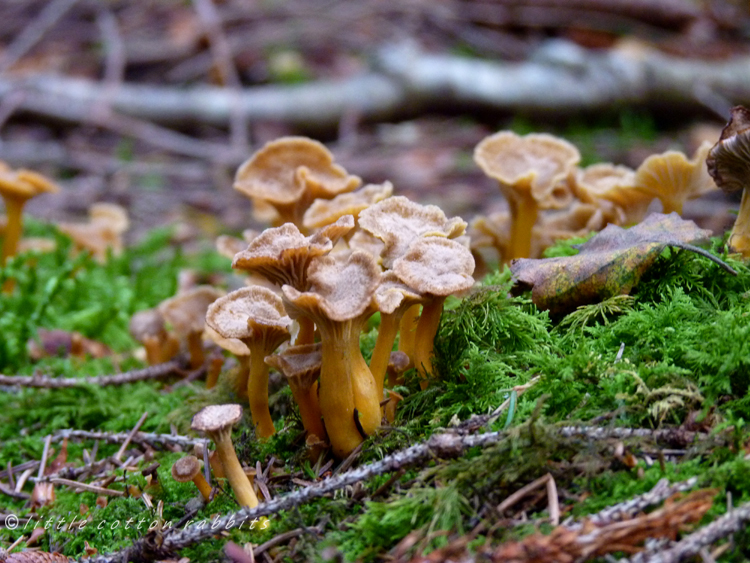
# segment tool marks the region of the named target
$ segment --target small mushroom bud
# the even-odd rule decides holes
[[[210,486],[201,472],[201,464],[195,456],[189,455],[175,462],[172,467],[171,474],[175,481],[182,482],[186,482],[193,481],[200,492],[204,500],[208,502],[210,498],[211,490]]]

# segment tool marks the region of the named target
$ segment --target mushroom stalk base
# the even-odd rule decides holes
[[[420,315],[420,305],[416,304],[409,307],[402,317],[399,326],[399,341],[398,350],[404,352],[409,357],[410,363],[407,369],[413,367],[415,362],[415,351],[416,329],[418,323],[418,319]]]
[[[537,219],[539,210],[538,205],[530,193],[530,192],[508,194],[506,190],[506,196],[509,203],[511,214],[511,233],[509,245],[509,256],[504,258],[505,264],[516,258],[528,258],[531,254],[531,244],[533,227]]]
[[[376,342],[372,354],[372,358],[370,364],[370,368],[378,390],[378,396],[382,397],[383,393],[385,376],[386,374],[391,352],[398,332],[399,320],[399,316],[394,313],[390,314],[381,313],[381,321]]]
[[[240,506],[253,508],[257,506],[259,502],[251,484],[238,459],[230,438],[229,429],[225,432],[220,432],[216,435],[212,437],[215,443],[221,464],[227,479],[235,494]]]
[[[433,368],[432,359],[434,348],[434,341],[439,325],[444,303],[446,298],[444,297],[435,297],[432,302],[424,306],[417,328],[417,333],[415,351],[415,365],[420,378],[420,385],[423,390],[427,388],[429,383],[429,379],[433,373]]]
[[[750,258],[750,196],[748,196],[750,189],[746,188],[743,193],[737,217],[728,240],[728,244],[730,252],[739,253],[746,259]]]

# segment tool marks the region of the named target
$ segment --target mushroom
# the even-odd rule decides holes
[[[278,354],[265,357],[266,364],[276,369],[287,379],[295,401],[298,405],[303,426],[308,433],[314,435],[320,440],[325,440],[327,436],[323,423],[317,394],[318,388],[317,383],[322,364],[322,358],[321,343],[287,347],[289,348]]]
[[[403,283],[394,272],[389,270],[382,275],[380,284],[376,290],[374,298],[381,315],[381,320],[375,345],[373,349],[370,365],[370,369],[378,387],[378,394],[382,397],[384,382],[392,352],[393,345],[398,334],[400,323],[406,311],[415,306],[417,312],[420,304],[424,303],[427,299],[420,293]],[[402,352],[409,364],[408,353]]]
[[[388,399],[384,407],[384,412],[387,422],[391,424],[395,421],[397,405],[403,400],[403,396],[396,392],[388,389]]]
[[[280,223],[292,222],[303,230],[302,216],[311,203],[318,198],[331,199],[340,193],[352,191],[361,184],[361,179],[348,174],[345,169],[333,163],[333,156],[323,144],[305,137],[283,137],[268,143],[241,165],[236,174],[234,188],[254,200],[262,200],[273,206],[278,214]]]
[[[201,472],[201,463],[194,455],[190,455],[181,458],[174,463],[171,470],[171,474],[174,480],[178,482],[194,482],[201,494],[205,502],[209,502],[212,489]]]
[[[202,432],[215,443],[217,452],[225,474],[235,494],[240,506],[253,508],[259,504],[255,492],[238,459],[231,440],[231,427],[242,418],[242,407],[237,404],[226,404],[224,405],[212,405],[205,407],[192,418],[191,429]]]
[[[445,299],[449,295],[470,289],[474,282],[472,275],[475,265],[470,250],[458,242],[440,237],[423,237],[414,241],[407,252],[394,263],[393,272],[408,286],[431,299],[424,306],[417,326],[414,356],[415,367],[421,379],[422,388],[426,388],[429,378],[433,373],[432,359],[434,343]]]
[[[157,309],[147,309],[135,313],[131,318],[129,325],[129,330],[132,337],[144,346],[146,353],[146,358],[149,366],[168,361],[174,357],[179,350],[179,342],[166,331],[164,317]]]
[[[291,317],[308,316],[313,319],[321,335],[322,362],[319,391],[319,402],[326,429],[335,455],[340,458],[346,456],[381,425],[380,400],[374,379],[360,351],[359,340],[362,327],[374,310],[370,305],[380,277],[380,270],[374,257],[361,251],[354,251],[345,262],[338,262],[331,256],[319,257],[311,263],[308,272],[310,291],[302,293],[288,284],[282,287],[285,306]]]
[[[73,241],[76,249],[89,251],[97,262],[104,263],[107,257],[107,251],[111,248],[114,255],[119,255],[123,249],[122,236],[129,227],[129,222],[126,210],[117,204],[105,203],[94,203],[89,210],[89,223],[62,223],[58,225],[59,230],[70,237]]]
[[[40,174],[25,169],[13,170],[6,164],[0,161],[0,195],[5,203],[6,213],[6,223],[0,261],[0,266],[4,266],[9,258],[16,255],[22,231],[22,214],[25,203],[30,199],[44,192],[59,192],[59,187]],[[4,284],[3,291],[7,293],[11,292],[14,286],[13,280],[9,279]]]
[[[678,151],[669,151],[648,157],[636,170],[635,184],[638,189],[652,197],[656,197],[662,202],[664,215],[673,212],[681,214],[685,201],[699,197],[717,187],[707,170],[706,159],[711,148],[710,142],[705,142],[698,149],[691,160],[687,159],[686,155]]]
[[[459,217],[448,219],[439,207],[432,205],[425,206],[414,202],[403,196],[394,196],[386,199],[362,211],[359,216],[359,227],[383,241],[384,247],[381,256],[384,267],[391,268],[395,260],[406,252],[411,242],[418,237],[427,236],[438,236],[452,239],[464,234],[467,224]]]
[[[510,241],[506,260],[530,256],[531,248],[532,230],[541,209],[558,209],[566,207],[572,201],[572,195],[567,181],[581,157],[576,147],[566,141],[547,134],[531,134],[521,137],[510,131],[503,131],[485,138],[477,145],[474,152],[474,162],[490,177],[496,179],[509,204],[511,216]]]
[[[728,246],[731,252],[739,253],[745,258],[750,257],[750,196],[748,195],[750,183],[750,110],[742,106],[737,106],[731,109],[731,119],[722,131],[719,141],[711,148],[706,162],[708,172],[723,191],[727,193],[742,190],[742,197],[738,214],[728,240]]]
[[[226,338],[222,336],[207,324],[204,331],[205,336],[220,347],[235,356],[238,362],[238,370],[235,379],[235,391],[240,398],[247,399],[248,380],[250,372],[250,350],[241,340],[233,338]],[[215,387],[216,381],[210,381],[207,377],[206,388],[209,389]]]
[[[390,354],[387,368],[388,382],[390,388],[403,384],[403,374],[410,366],[410,358],[403,351],[395,351]]]
[[[216,300],[208,309],[206,316],[206,323],[219,334],[225,338],[240,340],[250,351],[250,368],[247,383],[247,393],[251,415],[259,437],[267,438],[274,434],[275,430],[268,403],[268,367],[264,361],[265,357],[271,354],[284,342],[290,338],[289,327],[291,320],[286,314],[281,298],[270,290],[257,286],[251,286],[234,291]]]
[[[617,224],[634,224],[639,222],[643,219],[654,196],[636,188],[636,175],[635,171],[625,166],[608,163],[598,163],[582,169],[578,169],[571,184],[574,193],[581,202],[596,205],[606,215],[612,217],[620,214]]]
[[[391,196],[393,191],[393,184],[387,181],[382,184],[370,184],[356,191],[340,194],[332,199],[316,199],[303,215],[303,226],[308,229],[317,229],[329,225],[345,215],[352,215],[356,223],[360,212],[372,205]]]
[[[202,341],[202,336],[205,324],[205,318],[209,305],[221,296],[221,292],[210,286],[198,286],[184,293],[180,294],[161,303],[158,307],[159,312],[172,327],[176,334],[187,341],[190,357],[190,365],[194,370],[203,365],[205,358]]]

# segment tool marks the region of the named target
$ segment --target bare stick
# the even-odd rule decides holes
[[[84,490],[110,496],[114,496],[121,497],[125,496],[125,492],[106,488],[61,478],[54,478],[49,481],[50,483],[68,486],[77,489]]]
[[[183,372],[181,363],[174,360],[145,368],[113,375],[78,378],[53,378],[39,375],[27,376],[14,376],[0,375],[0,385],[53,389],[79,387],[89,385],[107,386],[112,385],[122,385],[150,379],[160,379]]]
[[[496,511],[500,513],[514,505],[529,493],[547,484],[552,477],[551,474],[548,473],[543,476],[535,480],[514,492],[503,501],[496,507]]]
[[[52,436],[48,435],[45,440],[44,447],[38,473],[38,478],[41,478],[43,476],[46,465],[50,447]]]
[[[130,439],[139,443],[146,443],[157,446],[167,444],[182,447],[192,447],[197,444],[201,444],[206,448],[209,441],[203,438],[196,438],[178,435],[150,433],[139,432]],[[54,440],[61,440],[65,438],[73,438],[99,440],[103,440],[109,443],[120,443],[127,439],[130,433],[116,433],[96,431],[91,431],[67,429],[58,431],[52,435]]]
[[[132,440],[133,438],[145,421],[148,415],[148,412],[144,412],[133,428],[127,436],[118,451],[113,458],[118,463],[120,459],[125,450]]]

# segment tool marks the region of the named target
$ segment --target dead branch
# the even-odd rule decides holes
[[[178,435],[138,432],[132,436],[131,441],[138,443],[144,443],[158,447],[165,445],[179,446],[185,448],[191,448],[198,443],[205,447],[208,443],[208,440],[201,438],[195,438]],[[130,437],[130,432],[124,433],[116,433],[80,430],[60,430],[52,435],[53,440],[61,440],[65,438],[71,439],[73,438],[95,440],[103,440],[109,443],[122,443]]]
[[[745,71],[750,63],[750,57],[742,56],[722,61],[706,61],[673,57],[645,47],[636,50],[614,49],[604,52],[588,51],[562,39],[546,42],[527,62],[507,63],[425,53],[412,46],[402,44],[381,49],[378,59],[380,72],[370,72],[339,81],[319,81],[297,86],[261,86],[243,89],[239,101],[248,119],[277,121],[310,126],[336,125],[347,112],[354,112],[366,119],[382,119],[422,107],[455,103],[484,106],[501,110],[535,110],[560,111],[601,109],[615,103],[646,103],[653,102],[699,106],[707,91],[732,103],[750,103],[750,75]],[[232,117],[237,96],[229,89],[210,87],[181,88],[123,84],[111,99],[113,112],[135,118],[164,123],[183,123],[200,122],[227,125]],[[47,75],[0,78],[0,97],[17,91],[25,92],[19,108],[33,113],[82,122],[90,120],[89,108],[104,95],[102,84],[87,80]],[[198,147],[184,145],[184,139],[167,139],[186,154],[196,152]],[[219,158],[216,147],[201,143],[201,151],[209,148],[210,158]]]
[[[617,439],[622,440],[630,438],[649,438],[655,441],[667,444],[674,447],[685,447],[695,442],[708,439],[709,434],[689,431],[679,428],[671,428],[654,430],[641,428],[628,428],[616,427],[606,428],[591,426],[570,426],[557,429],[563,437],[581,436],[593,440]]]
[[[177,361],[171,361],[141,369],[128,371],[120,374],[79,378],[54,378],[40,375],[24,376],[14,376],[0,375],[0,385],[52,389],[79,387],[89,385],[103,386],[116,385],[122,385],[152,379],[160,379],[183,373],[183,365]]]

